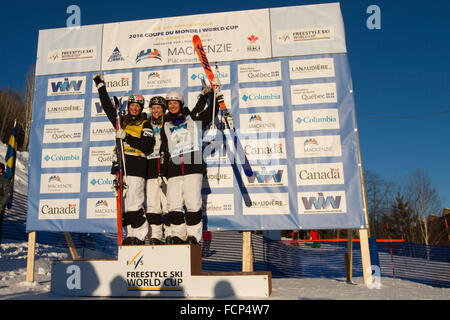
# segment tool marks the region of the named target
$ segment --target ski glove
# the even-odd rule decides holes
[[[126,132],[122,129],[118,129],[116,133],[116,138],[121,139],[125,139],[126,135]]]
[[[97,88],[98,89],[104,85],[104,77],[99,73],[94,76],[93,81],[94,81]]]
[[[221,84],[220,80],[216,77],[214,77],[214,78],[211,83],[212,83],[212,85],[216,87],[220,87],[221,85]]]
[[[201,92],[201,95],[205,96],[207,94],[211,91],[211,88],[209,87],[210,86],[204,85]]]

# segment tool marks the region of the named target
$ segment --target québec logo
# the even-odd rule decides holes
[[[148,59],[156,59],[160,61],[162,61],[162,57],[158,49],[153,50],[151,49],[146,49],[148,50],[143,50],[137,55],[136,59],[136,63],[140,62],[141,60]]]

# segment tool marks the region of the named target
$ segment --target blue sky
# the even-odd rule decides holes
[[[449,40],[450,24],[450,1],[389,0],[297,1],[252,0],[242,1],[233,0],[217,1],[152,2],[128,0],[107,2],[103,1],[41,1],[20,3],[12,1],[2,3],[0,62],[0,89],[7,87],[22,91],[26,73],[35,62],[37,50],[38,30],[65,27],[69,14],[65,13],[68,6],[75,4],[81,8],[81,25],[88,25],[123,21],[207,13],[334,2],[340,2],[345,25],[348,55],[352,74],[363,167],[387,179],[402,183],[407,175],[416,168],[424,168],[439,191],[443,207],[450,208],[450,128],[450,44]],[[366,26],[367,15],[366,10],[369,5],[378,5],[381,10],[381,30],[369,30]]]

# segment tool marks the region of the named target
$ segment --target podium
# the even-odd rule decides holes
[[[201,260],[201,245],[159,245],[119,246],[117,259],[94,260],[90,259],[62,260],[52,261],[51,292],[55,295],[59,296],[134,297],[180,297],[211,298],[236,297],[240,298],[259,297],[268,297],[271,293],[271,272],[203,272]]]

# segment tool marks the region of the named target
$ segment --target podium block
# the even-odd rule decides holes
[[[271,272],[202,272],[200,245],[162,245],[152,246],[145,245],[141,246],[118,246],[118,259],[102,260],[57,260],[52,263],[51,290],[53,294],[61,296],[133,297],[183,297],[216,298],[235,296],[240,298],[249,297],[268,297],[271,293]]]

